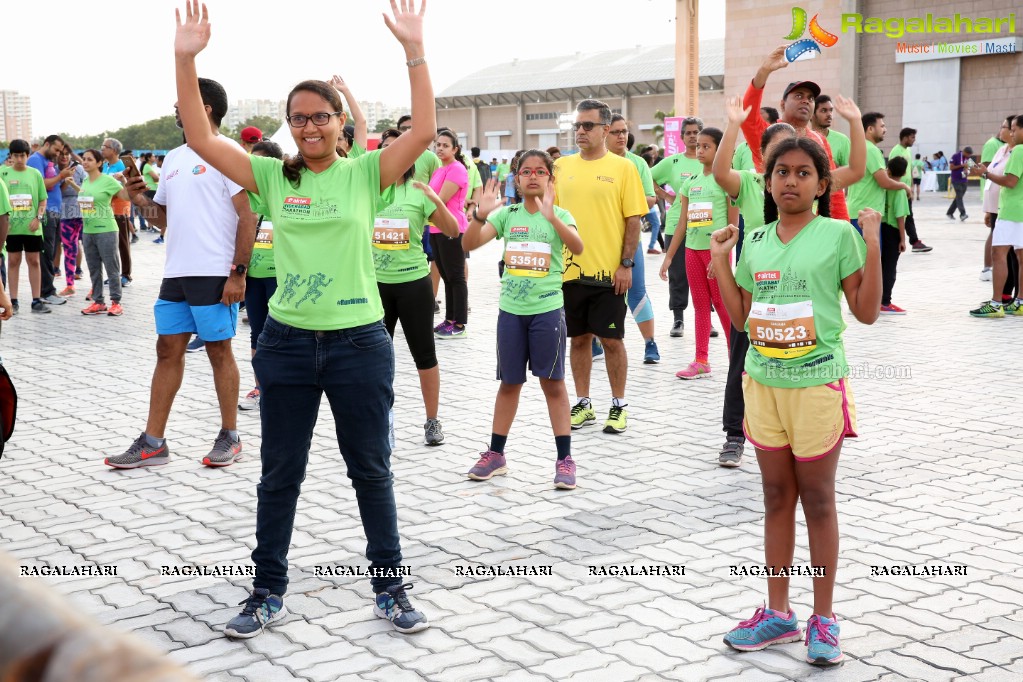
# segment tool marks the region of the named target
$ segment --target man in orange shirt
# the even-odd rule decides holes
[[[121,265],[121,272],[122,286],[129,286],[132,280],[131,241],[133,231],[130,219],[131,209],[131,202],[113,197],[111,204],[115,220],[118,226],[119,236],[118,242]],[[121,142],[114,138],[108,138],[103,141],[100,152],[104,160],[102,168],[103,173],[122,177],[126,167],[119,157],[123,149]]]

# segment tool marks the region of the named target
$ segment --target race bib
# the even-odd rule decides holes
[[[688,227],[693,228],[707,227],[713,225],[713,202],[696,202],[689,204],[688,211]]]
[[[506,268],[512,275],[526,277],[543,277],[549,274],[551,259],[551,244],[542,242],[527,242],[511,242],[507,244],[504,259]]]
[[[10,201],[13,211],[18,212],[30,212],[33,207],[32,194],[12,194],[10,197]]]
[[[410,246],[410,235],[409,220],[405,218],[390,218],[376,217],[374,224],[374,229],[372,243],[374,247],[385,250],[408,250]]]
[[[781,359],[797,358],[813,351],[816,347],[816,334],[814,322],[812,301],[806,301],[779,305],[760,302],[752,303],[749,318],[749,337],[751,346],[766,357]]]
[[[265,219],[260,225],[257,231],[256,239],[254,245],[254,249],[269,249],[273,248],[273,224]]]

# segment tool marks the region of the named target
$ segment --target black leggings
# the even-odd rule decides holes
[[[465,325],[467,321],[468,307],[468,296],[467,283],[465,279],[465,255],[462,245],[462,236],[453,239],[439,233],[430,235],[431,245],[437,267],[445,286],[445,299],[446,303],[445,320],[451,321],[458,324]]]
[[[378,288],[384,310],[384,320],[388,333],[393,337],[397,322],[400,321],[405,338],[417,368],[421,370],[430,369],[438,365],[435,349],[433,326],[433,290],[430,275],[407,283],[392,284],[378,282]]]
[[[900,235],[897,227],[882,223],[881,228],[880,251],[882,270],[882,291],[881,306],[891,305],[891,296],[896,281],[897,271],[897,265],[900,255],[899,247],[900,243]]]

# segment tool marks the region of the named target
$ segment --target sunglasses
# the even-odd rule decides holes
[[[573,130],[578,131],[581,127],[584,131],[588,132],[592,131],[596,126],[604,126],[609,124],[596,123],[587,121],[589,122],[577,122],[572,124]]]

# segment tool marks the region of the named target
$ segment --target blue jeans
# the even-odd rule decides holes
[[[648,296],[645,281],[645,256],[644,247],[641,239],[634,256],[634,264],[632,276],[632,285],[627,293],[627,302],[636,323],[642,323],[654,318],[653,306]]]
[[[253,366],[261,384],[262,474],[257,489],[256,547],[251,556],[256,568],[254,587],[269,589],[272,594],[284,595],[287,587],[287,558],[301,484],[305,475],[312,435],[322,395],[326,393],[334,418],[338,445],[355,492],[367,543],[367,556],[371,569],[398,569],[402,561],[390,461],[391,454],[389,416],[393,403],[394,354],[391,339],[381,322],[344,330],[316,331],[293,328],[268,317],[259,340]],[[374,592],[382,592],[387,586],[402,582],[401,577],[373,577]]]
[[[654,206],[647,215],[648,221],[651,227],[650,234],[650,240],[647,249],[653,249],[657,246],[659,237],[661,230],[661,225],[660,214],[658,206],[655,204]]]

